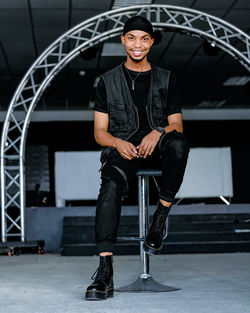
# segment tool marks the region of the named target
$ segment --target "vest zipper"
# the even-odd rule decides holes
[[[152,120],[150,115],[148,111],[148,103],[150,106],[150,101],[152,106],[152,96],[153,80],[153,70],[151,65],[151,75],[150,84],[148,97],[146,107],[146,112],[149,124],[152,130],[154,129]]]
[[[127,88],[129,100],[130,100],[130,103],[134,108],[136,112],[137,117],[138,125],[135,131],[131,134],[125,139],[126,141],[134,135],[138,130],[140,125],[139,121],[139,117],[137,107],[136,107],[132,98],[132,96],[126,80],[126,78],[122,68],[122,64],[121,63],[120,70],[121,70],[123,79]],[[132,109],[132,112],[134,120],[135,121],[134,111]],[[125,63],[124,61],[123,63]]]
[[[148,107],[146,104],[146,111],[149,124],[152,130],[155,128],[152,126],[152,124],[151,119],[150,119],[148,111]]]

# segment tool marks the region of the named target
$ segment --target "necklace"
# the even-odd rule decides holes
[[[134,79],[133,80],[126,66],[125,67],[130,79],[131,79],[132,89],[133,91],[135,88],[135,81],[137,78],[142,72],[142,71],[138,73]]]

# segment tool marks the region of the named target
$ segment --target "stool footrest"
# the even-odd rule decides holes
[[[129,285],[121,287],[117,287],[119,288],[114,291],[121,292],[167,292],[180,290],[180,288],[177,288],[161,284],[155,281],[152,277],[144,278],[140,278],[140,275],[137,280],[133,283]]]

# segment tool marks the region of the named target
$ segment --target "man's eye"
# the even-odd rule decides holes
[[[145,38],[142,40],[147,41],[148,41],[148,38]]]

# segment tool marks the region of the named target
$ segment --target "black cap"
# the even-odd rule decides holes
[[[137,15],[138,16],[133,16],[133,17],[128,19],[125,23],[123,29],[123,35],[125,35],[128,31],[135,30],[140,30],[144,31],[148,33],[153,37],[153,28],[151,22],[145,18],[141,16]]]

